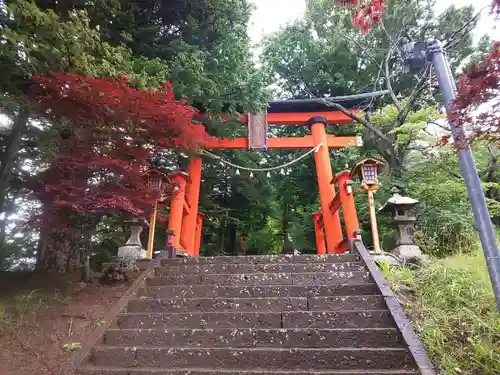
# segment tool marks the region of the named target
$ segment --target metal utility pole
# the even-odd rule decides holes
[[[462,175],[467,188],[475,220],[477,230],[478,230],[496,300],[497,308],[500,312],[500,252],[492,222],[486,203],[485,197],[475,163],[473,159],[471,147],[467,142],[463,126],[449,122],[454,140],[460,144],[457,151]],[[426,58],[431,61],[444,101],[447,113],[451,115],[453,102],[456,96],[456,85],[452,75],[450,66],[440,41],[434,40],[426,44],[424,49],[423,43],[411,43],[404,47],[407,54],[410,70],[412,65],[416,67],[421,65],[417,62],[424,62]]]

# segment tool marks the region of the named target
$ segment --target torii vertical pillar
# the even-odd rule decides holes
[[[194,240],[195,240],[194,245],[194,256],[199,256],[201,244],[202,233],[203,223],[205,215],[205,214],[199,212],[197,216],[197,222]]]
[[[192,157],[187,169],[189,180],[186,189],[186,199],[190,206],[189,212],[183,220],[182,227],[183,238],[186,242],[185,244],[188,255],[195,256],[196,228],[197,224],[199,201],[202,167],[202,159],[199,157]]]
[[[350,173],[348,171],[344,171],[339,174],[335,177],[335,183],[337,184],[339,193],[342,210],[344,218],[345,226],[348,240],[355,239],[357,238],[357,232],[359,228],[359,223],[356,210],[353,192],[352,189],[353,182],[351,179]]]
[[[316,244],[317,253],[318,255],[322,255],[326,254],[326,247],[324,230],[323,229],[319,222],[319,220],[322,216],[321,212],[317,212],[312,214],[314,225]]]
[[[185,195],[187,179],[188,176],[185,172],[178,171],[168,174],[173,184],[173,190],[170,205],[170,211],[167,230],[173,230],[173,237],[172,246],[176,249],[180,249],[180,241],[183,218],[183,214],[185,201]]]
[[[308,125],[310,125],[315,147],[321,146],[314,154],[320,199],[326,237],[327,253],[335,253],[336,246],[341,243],[343,239],[339,213],[337,212],[331,214],[329,206],[335,195],[335,188],[331,183],[333,176],[331,165],[326,132],[326,128],[327,122],[324,117],[313,117],[308,121]]]

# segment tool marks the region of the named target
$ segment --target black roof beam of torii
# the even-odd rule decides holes
[[[340,104],[347,109],[358,108],[364,104],[370,99],[380,97],[389,93],[388,89],[380,91],[343,96],[319,98],[293,99],[272,101],[270,101],[267,111],[269,113],[294,113],[317,112],[324,112],[337,111],[339,110],[329,105],[328,102],[334,102]]]
[[[270,113],[295,113],[318,112],[326,112],[337,111],[339,110],[329,105],[328,106],[328,101],[340,104],[347,109],[351,109],[358,108],[373,98],[377,98],[385,95],[389,93],[388,89],[380,91],[335,97],[313,98],[275,100],[268,103],[267,112]],[[205,113],[205,108],[203,104],[199,103],[192,103],[193,107],[199,110],[201,114]],[[222,112],[228,112],[229,108],[229,104],[224,106]],[[237,108],[238,112],[243,113],[242,108]]]

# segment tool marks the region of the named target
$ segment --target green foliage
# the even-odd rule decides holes
[[[70,5],[51,0],[38,0],[37,4],[43,8],[53,10],[64,19],[68,19],[73,11],[84,11],[89,15],[90,23],[94,29],[98,27],[102,40],[114,46],[126,45],[135,59],[146,58],[150,61],[157,59],[169,66],[164,77],[173,82],[176,94],[213,112],[219,112],[224,105],[234,108],[238,106],[246,110],[262,108],[267,100],[265,77],[257,71],[251,59],[250,46],[247,30],[251,9],[247,0],[188,0],[180,2],[164,2],[125,0],[97,0],[90,3],[82,0],[73,1]]]
[[[272,217],[268,217],[264,227],[257,231],[252,231],[247,238],[247,254],[257,255],[278,254],[282,252],[284,243],[283,236],[280,235],[281,229],[281,222]]]
[[[18,123],[14,120],[0,133],[0,151],[1,165],[12,165],[11,170],[2,171],[0,185],[0,212],[5,212],[7,217],[16,212],[17,219],[10,219],[6,229],[4,220],[0,224],[0,248],[2,268],[8,267],[22,257],[31,257],[37,248],[36,240],[33,242],[33,233],[21,237],[27,220],[27,211],[34,215],[38,205],[30,195],[28,181],[51,163],[57,153],[61,136],[71,130],[70,124],[62,123],[53,123],[37,120],[24,100],[24,96],[32,87],[32,76],[67,71],[93,76],[105,77],[123,74],[128,78],[131,84],[140,88],[157,87],[165,81],[167,65],[159,59],[133,58],[131,51],[125,44],[111,44],[103,41],[97,27],[91,25],[91,20],[85,10],[70,9],[64,18],[51,10],[40,9],[33,0],[9,0],[0,15],[0,21],[2,25],[2,42],[0,46],[0,67],[3,73],[0,79],[0,105],[4,115],[14,118],[26,117],[24,121],[15,127],[9,125]],[[15,131],[20,134],[21,142],[15,142],[11,136]]]
[[[420,203],[417,213],[417,226],[416,239],[422,247],[425,253],[436,256],[444,256],[455,252],[466,251],[471,248],[477,238],[474,221],[466,187],[461,177],[455,150],[449,145],[433,150],[425,156],[417,154],[408,163],[408,168],[401,181],[406,188],[409,195],[420,199]],[[476,160],[480,160],[480,153],[475,151]]]
[[[385,275],[390,281],[394,290],[405,297],[403,303],[408,313],[412,316],[414,325],[435,364],[439,366],[442,375],[494,375],[500,373],[500,349],[497,344],[500,340],[500,322],[483,254],[476,248],[472,254],[458,254],[446,259],[433,261],[423,268],[412,270],[406,268],[386,270]]]
[[[26,320],[33,318],[33,319],[45,303],[44,298],[48,296],[43,296],[36,290],[31,290],[31,291],[18,294],[12,298],[0,303],[0,324],[6,331],[12,334],[19,334]]]
[[[243,108],[250,111],[263,108],[269,97],[264,89],[266,84],[264,75],[260,74],[253,66],[248,49],[245,46],[248,41],[245,39],[234,42],[230,40],[220,42],[222,46],[216,51],[205,50],[197,46],[192,46],[180,42],[178,52],[170,63],[170,67],[166,77],[174,83],[174,90],[178,96],[185,97],[192,103],[198,103],[212,112],[218,112],[229,105],[229,109]],[[227,47],[232,43],[238,43],[232,48]],[[234,54],[228,56],[229,52]]]
[[[8,12],[2,13],[3,35],[5,42],[1,45],[0,61],[3,71],[2,80],[3,90],[10,93],[26,89],[23,84],[29,83],[30,78],[36,74],[46,74],[51,72],[70,71],[91,76],[114,76],[124,73],[130,73],[132,81],[140,87],[156,87],[164,81],[166,68],[159,59],[153,60],[140,59],[136,63],[132,58],[131,51],[124,45],[115,46],[102,41],[99,31],[90,25],[90,20],[86,12],[81,10],[76,10],[69,12],[67,19],[63,20],[51,10],[44,11],[38,8],[34,2],[26,0],[11,0],[7,2]]]
[[[372,124],[386,133],[394,136],[394,141],[397,146],[405,146],[407,147],[410,142],[421,136],[423,131],[427,128],[430,120],[435,121],[443,117],[443,116],[435,106],[425,106],[422,108],[410,111],[405,122],[401,125],[397,124],[397,117],[399,112],[395,105],[386,105],[381,108],[372,114]],[[403,100],[401,104],[404,106],[407,104],[407,100]]]
[[[308,7],[304,18],[297,20],[268,38],[265,42],[262,56],[263,64],[271,76],[288,97],[310,97],[311,93],[317,96],[333,96],[382,88],[386,88],[380,77],[378,64],[383,63],[391,42],[387,36],[394,40],[399,40],[404,32],[415,40],[426,40],[433,38],[445,40],[457,29],[470,19],[473,13],[473,6],[458,8],[453,6],[440,15],[435,14],[431,3],[425,0],[392,0],[387,2],[383,20],[383,27],[374,27],[369,34],[362,34],[353,25],[353,10],[330,0],[308,0]],[[465,34],[450,52],[452,64],[454,69],[475,51],[472,41],[472,33]],[[398,73],[393,74],[392,83],[395,92],[404,96],[409,95],[413,87],[411,76]],[[396,62],[399,57],[394,53],[390,62]],[[484,50],[486,42],[478,46]]]
[[[272,212],[272,191],[265,174],[257,173],[252,179],[249,172],[243,171],[238,176],[235,169],[227,166],[207,156],[204,160],[203,175],[203,182],[201,188],[200,210],[206,213],[207,217],[204,223],[204,233],[217,233],[215,237],[206,237],[203,246],[206,254],[218,253],[222,247],[229,251],[236,251],[233,238],[236,234],[238,242],[241,233],[245,232],[249,234],[261,231],[265,227]],[[258,166],[262,156],[260,153],[243,151],[237,152],[222,151],[218,155],[224,159],[238,165],[253,166]]]
[[[394,43],[403,43],[404,36],[409,36],[415,40],[426,40],[430,37],[445,40],[473,16],[473,7],[451,7],[438,16],[434,11],[432,2],[416,0],[410,1],[392,0],[387,2],[383,23],[364,35],[352,25],[352,10],[328,0],[309,0],[305,17],[293,22],[265,40],[262,58],[263,66],[281,90],[282,96],[292,98],[331,96],[386,89],[388,85],[384,77],[384,63],[387,58],[392,87],[402,107],[406,109],[416,84],[410,75],[401,73],[399,53],[388,54]],[[333,169],[338,172],[344,168],[343,163],[353,164],[364,156],[373,156],[386,160],[387,168],[382,178],[383,188],[375,195],[378,208],[389,198],[392,184],[403,186],[405,194],[420,200],[421,204],[417,211],[417,228],[416,239],[426,253],[441,256],[469,248],[476,239],[476,233],[465,187],[461,178],[454,151],[449,147],[433,147],[440,141],[437,136],[429,134],[429,121],[438,122],[443,118],[432,89],[424,89],[412,103],[407,112],[397,108],[388,97],[364,103],[369,107],[371,124],[383,134],[385,138],[359,127],[350,133],[363,132],[365,145],[349,156],[344,150],[332,153]],[[473,43],[472,34],[468,30],[449,52],[453,70],[458,70],[463,61],[482,55],[488,42],[486,36],[476,47]],[[302,170],[302,179],[290,184],[287,178],[272,181],[278,190],[277,198],[284,208],[287,196],[292,202],[297,191],[309,190],[316,177]],[[371,243],[368,209],[366,195],[359,193],[356,198],[359,220],[364,233],[363,239],[367,244]],[[378,214],[379,231],[385,248],[389,250],[395,246],[395,232],[390,218]],[[496,216],[498,201],[498,181],[489,167],[489,178],[483,178],[489,197],[489,204]],[[305,221],[296,237],[303,238],[310,235]],[[298,199],[302,206],[314,205],[318,203],[305,199]],[[481,159],[489,165],[494,165],[484,154]]]
[[[268,72],[286,93],[295,97],[308,96],[309,90],[318,95],[341,95],[351,92],[354,88],[352,83],[357,72],[357,58],[350,50],[347,41],[336,35],[332,35],[327,39],[316,39],[312,33],[313,27],[308,20],[301,20],[286,27],[281,31],[269,37],[264,46],[264,51],[262,56],[264,65]],[[303,87],[305,82],[308,87]]]

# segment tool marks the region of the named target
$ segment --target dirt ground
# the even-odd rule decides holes
[[[62,275],[45,275],[22,272],[14,273],[0,273],[0,375],[55,375],[61,373],[63,365],[73,350],[78,350],[79,345],[92,330],[105,322],[101,319],[104,314],[126,291],[131,282],[123,282],[112,285],[101,285],[95,277],[92,283],[81,283],[79,273]]]

